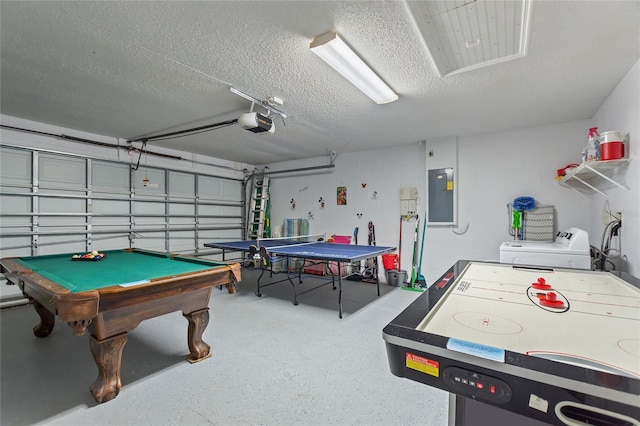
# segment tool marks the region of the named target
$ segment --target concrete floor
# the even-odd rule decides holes
[[[185,360],[187,321],[178,312],[143,322],[131,333],[124,348],[121,372],[122,388],[118,397],[104,404],[97,404],[88,389],[98,373],[88,347],[88,336],[74,337],[68,325],[58,322],[49,338],[37,339],[30,330],[39,320],[31,305],[0,310],[1,336],[0,360],[1,398],[0,423],[5,426],[39,424],[70,425],[326,425],[447,425],[448,393],[390,374],[381,330],[420,294],[381,284],[383,293],[378,299],[374,284],[344,281],[344,319],[338,319],[337,294],[329,285],[299,297],[299,306],[291,304],[291,286],[286,282],[265,288],[261,298],[254,296],[256,272],[243,270],[243,279],[235,296],[215,289],[210,305],[211,319],[203,339],[212,346],[212,358],[192,365]],[[304,286],[314,285],[317,279],[306,279]]]

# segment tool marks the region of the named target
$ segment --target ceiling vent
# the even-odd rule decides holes
[[[441,76],[464,72],[519,58],[526,56],[531,10],[530,0],[463,0],[411,1],[407,2],[419,28],[424,40]]]

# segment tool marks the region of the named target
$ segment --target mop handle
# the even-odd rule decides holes
[[[398,254],[397,271],[400,272],[401,270],[401,257],[402,237],[402,216],[400,216],[400,226],[399,237]]]

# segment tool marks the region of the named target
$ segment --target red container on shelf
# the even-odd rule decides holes
[[[624,149],[624,136],[621,132],[615,131],[609,131],[601,134],[600,147],[600,158],[602,161],[611,160],[623,159],[625,154]]]
[[[572,163],[574,164],[569,164],[564,167],[560,169],[557,169],[557,176],[560,177],[564,177],[568,171],[572,170],[571,169],[579,166],[579,164],[578,164]]]

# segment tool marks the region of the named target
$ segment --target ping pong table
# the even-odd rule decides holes
[[[287,279],[262,285],[264,287],[284,281],[289,281],[293,288],[293,304],[298,305],[297,296],[327,284],[320,285],[302,292],[298,292],[292,276],[290,259],[302,259],[300,266],[295,268],[298,281],[302,284],[302,271],[306,260],[314,262],[335,262],[337,266],[337,271],[339,318],[342,318],[342,268],[343,264],[356,262],[396,251],[396,247],[360,245],[339,244],[322,241],[306,242],[280,239],[272,240],[267,239],[258,241],[254,240],[243,240],[223,242],[205,243],[204,247],[222,249],[223,261],[227,251],[238,252],[247,252],[255,254],[257,249],[262,259],[267,258],[269,262],[286,262],[286,269]],[[263,267],[257,282],[256,296],[261,296],[261,285],[260,281],[265,272],[265,264],[261,263]],[[336,277],[332,274],[332,282],[335,290]],[[379,280],[377,280],[378,297],[380,294]]]

